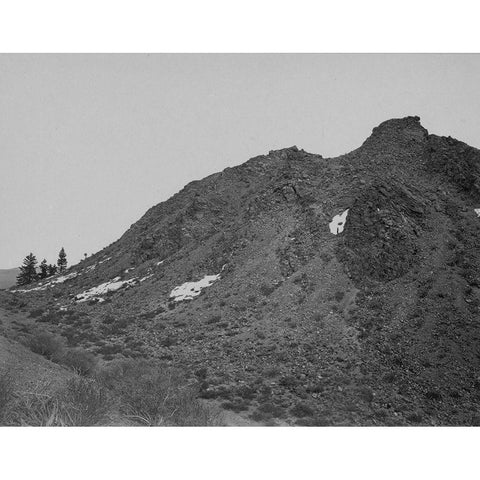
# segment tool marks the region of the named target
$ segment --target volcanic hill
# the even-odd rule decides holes
[[[153,207],[117,241],[62,274],[27,287],[14,287],[0,296],[2,308],[36,313],[26,324],[3,322],[3,334],[16,339],[40,328],[65,336],[71,346],[81,346],[107,361],[121,357],[155,358],[179,368],[200,384],[200,397],[262,424],[339,425],[468,425],[480,423],[480,151],[452,138],[430,135],[415,116],[380,123],[359,149],[336,158],[327,158],[292,147],[270,152],[190,184],[167,201]]]

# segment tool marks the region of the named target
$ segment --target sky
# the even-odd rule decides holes
[[[431,134],[448,135],[480,148],[480,55],[270,54],[13,54],[0,57],[0,268],[18,267],[29,252],[52,263],[56,261],[60,247],[64,247],[70,264],[77,263],[85,253],[92,254],[116,240],[152,206],[167,199],[188,183],[272,150],[295,145],[308,151],[330,157],[346,153],[360,146],[376,125],[389,118],[417,115]]]

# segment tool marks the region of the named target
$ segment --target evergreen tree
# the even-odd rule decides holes
[[[20,266],[20,272],[17,278],[17,285],[26,285],[31,283],[37,279],[37,275],[36,270],[37,260],[33,253],[32,252],[24,258],[22,266]]]
[[[47,277],[48,275],[48,266],[46,260],[47,259],[43,259],[39,266],[40,270],[40,274],[39,275],[40,279],[43,279]]]
[[[66,270],[67,266],[67,262],[66,255],[64,248],[62,247],[59,253],[59,257],[57,261],[57,264],[59,268],[59,272],[62,273]]]
[[[57,270],[57,266],[54,264],[49,264],[48,267],[48,276],[52,276],[56,274],[58,269]]]

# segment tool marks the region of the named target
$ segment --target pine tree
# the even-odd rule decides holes
[[[59,257],[57,261],[57,264],[59,268],[59,272],[62,273],[66,270],[67,266],[67,262],[66,255],[64,248],[62,247],[59,253]]]
[[[57,266],[54,264],[49,264],[48,267],[48,276],[52,276],[56,274],[58,269],[57,270]]]
[[[26,285],[31,283],[37,279],[37,275],[36,270],[37,260],[33,253],[28,254],[23,261],[23,265],[19,267],[21,271],[17,277],[17,285]]]
[[[47,259],[43,259],[39,266],[40,270],[40,272],[39,277],[42,279],[46,278],[48,275],[48,266],[46,260]]]

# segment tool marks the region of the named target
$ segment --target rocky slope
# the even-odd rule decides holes
[[[153,207],[117,241],[61,275],[22,290],[13,289],[0,299],[10,310],[35,311],[37,326],[65,335],[71,345],[80,345],[108,360],[123,356],[155,357],[179,367],[201,384],[202,397],[264,424],[343,425],[475,424],[480,421],[480,288],[480,256],[478,252],[480,193],[480,151],[454,139],[430,135],[416,116],[382,122],[358,150],[336,158],[326,159],[293,147],[271,152],[191,184],[165,202]],[[6,328],[6,335],[29,335],[12,327]]]

